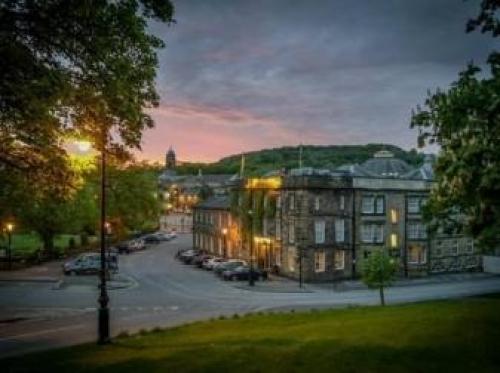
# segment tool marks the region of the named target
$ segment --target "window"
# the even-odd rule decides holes
[[[474,241],[471,239],[467,239],[466,242],[465,249],[466,253],[472,254],[474,251]]]
[[[320,197],[315,197],[314,200],[314,208],[316,211],[320,210]]]
[[[380,224],[365,224],[360,227],[362,228],[361,229],[362,241],[366,243],[383,243],[384,241],[384,226]]]
[[[342,210],[346,209],[345,208],[345,199],[344,195],[340,195],[339,205],[339,209]]]
[[[365,214],[383,214],[385,211],[385,197],[383,196],[363,196],[362,199],[362,213]]]
[[[276,239],[281,239],[281,220],[277,219],[275,221],[275,227]]]
[[[408,199],[408,213],[420,213],[421,211],[422,206],[426,203],[427,199],[426,197],[418,196],[409,196]]]
[[[319,221],[315,221],[315,243],[317,244],[321,244],[325,242],[325,221],[323,220],[317,220]]]
[[[410,245],[408,249],[408,262],[412,264],[422,264],[426,263],[426,252],[425,248],[419,245]]]
[[[334,253],[334,269],[337,270],[343,270],[345,266],[345,254],[343,250],[336,250]]]
[[[316,251],[315,254],[315,272],[324,272],[325,270],[325,252],[323,251]]]
[[[409,222],[407,226],[407,233],[408,239],[413,240],[426,239],[427,237],[427,233],[425,225],[419,222]]]
[[[289,197],[289,208],[290,210],[294,210],[295,208],[295,195],[293,194],[292,193]]]
[[[340,243],[345,241],[345,220],[343,219],[335,219],[334,223],[335,229],[335,242],[336,242]]]
[[[391,233],[390,238],[390,244],[391,248],[397,248],[398,246],[398,235],[395,233]]]
[[[279,195],[278,197],[277,195],[276,201],[276,205],[277,209],[280,209],[281,207],[281,195]]]
[[[398,222],[398,211],[394,208],[390,210],[390,215],[391,223],[393,224],[397,224]]]
[[[290,243],[294,243],[295,241],[295,228],[294,221],[291,221],[289,225],[288,234],[288,242]]]
[[[362,199],[362,213],[365,214],[373,214],[374,212],[374,197],[372,196],[363,196]]]
[[[288,250],[288,265],[289,271],[294,272],[295,270],[296,255],[296,251],[295,247],[289,247]]]
[[[375,207],[376,211],[374,211],[378,214],[383,214],[385,211],[385,198],[382,196],[377,196],[375,200]]]
[[[450,255],[458,255],[458,250],[459,244],[458,240],[454,240],[450,242],[450,250],[449,248]]]

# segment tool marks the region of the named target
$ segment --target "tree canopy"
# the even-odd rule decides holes
[[[164,47],[162,40],[148,33],[147,24],[148,19],[169,23],[173,21],[173,7],[169,0],[19,0],[0,0],[0,132],[0,167],[16,169],[31,175],[38,173],[55,178],[66,168],[64,142],[66,135],[76,133],[102,147],[103,131],[113,131],[114,137],[105,139],[111,142],[110,149],[123,152],[128,147],[139,147],[142,130],[153,125],[153,121],[144,109],[158,105],[158,96],[154,85],[157,63],[156,49]]]
[[[433,227],[465,232],[475,237],[484,248],[493,249],[500,241],[500,53],[493,50],[487,61],[490,71],[482,71],[481,68],[471,63],[459,76],[448,90],[439,90],[429,95],[425,102],[424,108],[418,107],[412,118],[411,126],[420,129],[419,144],[436,143],[441,147],[435,166],[435,171],[437,184],[431,194],[427,208],[427,216]],[[478,28],[484,33],[490,33],[495,37],[500,34],[500,20],[494,17],[500,6],[500,1],[484,0],[481,5],[481,13],[467,24],[467,30],[471,31]]]

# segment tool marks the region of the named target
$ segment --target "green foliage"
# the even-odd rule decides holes
[[[142,130],[153,126],[152,118],[143,109],[156,106],[159,99],[155,89],[154,80],[158,63],[156,50],[163,47],[163,42],[148,32],[147,22],[149,18],[161,22],[172,23],[173,5],[167,0],[118,0],[114,1],[46,0],[27,1],[0,1],[0,8],[0,99],[1,112],[0,117],[0,166],[43,177],[57,184],[63,181],[55,177],[62,175],[66,152],[63,141],[65,136],[76,133],[93,140],[99,148],[103,145],[103,131],[113,131],[114,143],[109,147],[115,152],[124,152],[127,147],[139,147]]]
[[[433,229],[442,228],[449,230],[462,231],[473,236],[484,249],[493,249],[500,241],[500,98],[500,53],[492,52],[488,59],[489,73],[483,73],[480,68],[471,64],[460,75],[447,91],[440,90],[429,94],[425,102],[425,108],[418,107],[412,118],[411,126],[420,130],[419,142],[421,146],[437,143],[441,148],[435,167],[435,172],[437,184],[433,190],[426,208],[426,217]],[[499,2],[484,0],[479,18],[469,21],[468,30],[481,27],[483,32],[491,32],[497,37],[499,30],[499,20],[494,18],[495,11],[500,6]]]
[[[362,280],[370,289],[379,289],[380,291],[381,304],[385,306],[385,301],[383,291],[384,288],[391,285],[395,278],[397,267],[397,263],[395,260],[382,250],[374,250],[371,254],[363,263]]]
[[[395,154],[395,156],[404,160],[413,165],[419,165],[422,161],[422,155],[418,154],[415,150],[407,151],[393,145],[381,144],[370,144],[366,145],[338,146],[337,145],[325,146],[303,146],[303,163],[305,167],[330,168],[335,168],[345,164],[354,163],[361,163],[372,157],[374,153],[380,150],[389,150]],[[283,148],[267,149],[253,152],[245,153],[245,176],[258,176],[274,170],[285,168],[298,168],[299,147],[281,147]],[[240,171],[241,154],[223,158],[217,162],[208,164],[198,163],[186,163],[178,166],[177,171],[181,174],[196,174],[200,168],[205,174],[236,174]]]

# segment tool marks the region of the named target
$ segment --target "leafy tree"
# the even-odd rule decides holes
[[[156,49],[163,47],[163,42],[146,31],[148,19],[172,23],[173,7],[169,0],[22,0],[18,1],[0,0],[0,100],[0,167],[20,170],[26,174],[37,174],[61,183],[56,177],[65,172],[65,152],[63,140],[66,134],[75,132],[92,140],[101,148],[104,138],[111,143],[108,149],[123,153],[127,147],[139,147],[142,129],[153,126],[153,121],[143,109],[158,105],[158,97],[154,85],[155,72],[157,65]],[[112,130],[115,135],[113,139],[104,135]]]
[[[397,268],[397,264],[394,259],[389,256],[388,254],[381,250],[377,250],[372,252],[370,256],[363,262],[363,266],[362,281],[371,289],[379,289],[381,305],[384,306],[385,304],[384,288],[391,285],[395,277]]]
[[[477,239],[480,245],[486,249],[493,249],[500,241],[500,53],[493,51],[488,58],[489,73],[483,73],[480,68],[472,64],[459,74],[458,80],[454,82],[448,90],[439,90],[429,95],[425,102],[425,109],[418,107],[412,118],[411,126],[420,129],[419,142],[421,147],[430,142],[438,144],[441,149],[435,165],[436,185],[433,190],[426,209],[426,218],[431,221],[431,228],[436,229],[440,227],[470,234]],[[481,5],[481,12],[477,18],[469,21],[467,31],[480,28],[482,32],[491,32],[494,37],[500,35],[500,21],[494,16],[500,5],[499,1],[484,0]]]

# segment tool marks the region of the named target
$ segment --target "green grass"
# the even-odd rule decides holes
[[[43,247],[43,243],[37,234],[33,233],[22,233],[18,234],[12,234],[12,245],[13,255],[18,255],[22,256],[32,254],[38,249]],[[79,235],[62,234],[56,236],[54,240],[54,245],[57,249],[61,250],[65,249],[69,247],[69,240],[73,237],[77,246],[81,243]],[[7,241],[5,237],[0,237],[0,246],[7,246]]]
[[[181,327],[116,339],[112,345],[101,347],[90,344],[0,361],[4,372],[243,372],[403,372],[407,371],[430,372],[500,372],[500,297],[485,297],[451,301],[446,301],[387,307],[367,307],[313,312],[247,316],[207,322],[200,322]]]

